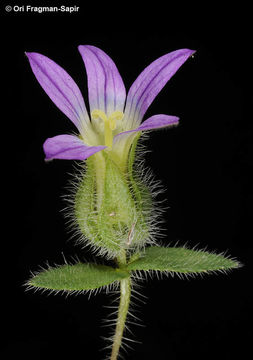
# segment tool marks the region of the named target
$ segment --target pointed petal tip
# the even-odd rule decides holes
[[[35,52],[29,52],[25,51],[24,53],[30,64],[32,67],[32,64],[36,62],[37,58],[38,60],[40,59],[44,57],[45,57],[45,56],[39,53]]]
[[[24,53],[25,55],[28,59],[29,61],[32,53],[33,52],[28,52],[26,50]]]
[[[43,56],[44,55],[34,52],[29,52],[25,51],[24,53],[29,59],[35,57],[33,56],[39,55]]]
[[[47,58],[45,55],[35,52],[29,52],[25,51],[24,53],[30,63],[31,66],[37,62],[39,62],[44,59],[48,59]]]
[[[197,50],[187,49],[189,53],[189,56],[187,56],[193,58],[195,53],[196,53]]]
[[[187,48],[183,49],[186,51],[188,51],[192,53],[196,52],[196,50]]]
[[[191,55],[194,55],[195,54],[197,50],[193,50],[189,49],[189,50],[191,53]]]
[[[183,49],[177,51],[181,52],[181,55],[186,56],[187,56],[187,58],[191,57],[192,56],[196,53],[196,50],[191,49],[187,48],[183,48]]]

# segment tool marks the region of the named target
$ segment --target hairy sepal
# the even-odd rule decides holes
[[[127,171],[123,171],[111,157],[109,152],[101,152],[87,159],[86,166],[86,171],[77,187],[74,203],[74,217],[84,240],[89,242],[98,251],[109,258],[117,257],[123,249],[132,251],[137,248],[143,247],[145,243],[149,241],[151,229],[150,224],[150,219],[152,204],[152,198],[150,190],[140,178],[136,181],[133,175],[132,167],[134,160],[134,150],[129,157],[129,166]]]
[[[143,270],[146,271],[158,271],[170,273],[186,274],[196,274],[216,272],[220,271],[222,272],[226,272],[234,268],[237,268],[241,266],[239,262],[221,254],[216,254],[201,250],[192,250],[185,247],[162,247],[152,246],[147,248],[145,252],[136,260],[128,264],[127,269],[133,271]]]
[[[35,275],[27,282],[27,286],[31,288],[36,288],[36,289],[67,292],[83,292],[102,288],[130,277],[130,273],[126,270],[113,268],[109,266],[89,263],[77,263],[73,265],[64,264],[63,266],[50,267],[39,272]]]

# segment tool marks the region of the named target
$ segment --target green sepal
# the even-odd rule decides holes
[[[74,218],[82,235],[84,235],[80,240],[88,241],[102,256],[106,255],[110,258],[114,258],[118,256],[122,249],[128,249],[143,248],[143,245],[150,239],[150,228],[152,204],[151,194],[147,186],[134,176],[132,167],[133,165],[135,150],[132,150],[130,158],[129,173],[123,171],[111,157],[110,153],[106,152],[95,154],[86,161],[86,172],[77,187],[74,203]]]
[[[111,284],[117,281],[128,278],[130,274],[127,270],[117,269],[109,266],[93,264],[89,263],[85,264],[81,263],[76,263],[78,264],[70,265],[66,264],[61,266],[51,267],[40,272],[32,277],[27,283],[28,286],[41,289],[72,292],[75,291],[84,291],[97,289]]]
[[[138,259],[128,264],[126,269],[136,271],[136,270],[157,271],[174,272],[184,274],[193,274],[209,272],[224,271],[224,272],[231,269],[240,267],[240,263],[232,259],[226,257],[221,254],[216,254],[201,250],[191,250],[184,247],[158,247],[154,246],[146,249],[145,253]]]

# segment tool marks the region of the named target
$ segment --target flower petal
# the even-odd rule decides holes
[[[125,87],[121,77],[115,64],[107,54],[98,48],[90,45],[80,45],[78,48],[84,62],[86,69],[88,81],[88,86],[90,109],[91,112],[96,109],[104,111],[108,115],[115,111],[123,111],[126,95]]]
[[[172,126],[177,126],[179,122],[179,118],[175,116],[166,115],[162,114],[158,114],[151,117],[146,120],[137,128],[133,130],[125,131],[118,134],[114,137],[114,145],[119,146],[121,146],[121,143],[125,141],[131,137],[132,135],[134,138],[135,133],[141,131],[145,131],[157,129]]]
[[[179,121],[179,117],[169,115],[159,114],[160,115],[155,115],[149,118],[142,123],[137,129],[131,131],[138,131],[151,130],[165,127],[177,125]]]
[[[106,146],[90,146],[86,145],[83,141],[76,136],[72,135],[60,135],[53,137],[46,140],[43,145],[44,151],[46,155],[46,160],[58,159],[77,160],[84,160],[99,151],[103,150]]]
[[[139,125],[146,111],[152,102],[171,77],[173,76],[180,67],[195,51],[188,49],[180,49],[167,54],[159,58],[153,62],[147,67],[144,70],[138,77],[132,85],[128,93],[125,111],[125,126],[127,130],[132,129]]]
[[[39,83],[50,98],[55,104],[75,125],[80,132],[83,125],[89,124],[89,118],[82,95],[78,87],[75,82],[66,71],[53,61],[44,55],[37,53],[33,53],[25,52],[28,58],[33,72]]]

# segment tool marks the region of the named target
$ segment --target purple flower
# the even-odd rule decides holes
[[[90,110],[90,114],[88,114],[82,95],[77,85],[67,72],[48,57],[38,53],[26,53],[35,76],[42,87],[55,104],[74,124],[78,131],[79,135],[59,135],[47,139],[43,145],[47,160],[56,159],[63,159],[84,160],[97,152],[105,149],[115,158],[119,160],[125,158],[136,135],[140,132],[179,124],[179,117],[161,114],[152,116],[142,122],[144,116],[151,103],[167,82],[176,72],[180,67],[195,51],[187,49],[176,50],[159,58],[146,67],[134,82],[129,91],[127,97],[124,84],[115,64],[109,56],[97,47],[82,44],[78,48],[85,64],[88,81],[88,91]]]

